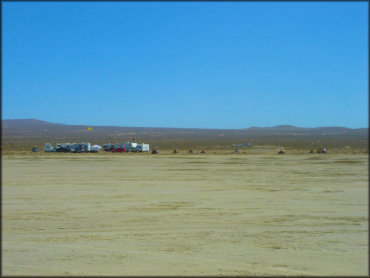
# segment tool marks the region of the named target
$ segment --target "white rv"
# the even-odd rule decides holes
[[[141,144],[137,144],[136,149],[140,152],[149,152],[149,144],[145,144],[143,143]]]

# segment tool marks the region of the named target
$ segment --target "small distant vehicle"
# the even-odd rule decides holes
[[[125,148],[115,148],[117,149],[113,149],[112,152],[117,152],[122,153],[123,152],[127,152]]]
[[[326,148],[319,148],[317,151],[317,153],[327,153],[327,152]]]
[[[33,147],[32,150],[32,152],[39,152],[39,149],[37,147]]]
[[[277,153],[280,154],[285,154],[285,151],[282,147],[281,150]]]
[[[159,152],[158,148],[156,147],[154,147],[152,151],[152,154],[158,154]]]
[[[53,151],[53,147],[50,143],[46,143],[44,147],[44,152],[52,152]]]

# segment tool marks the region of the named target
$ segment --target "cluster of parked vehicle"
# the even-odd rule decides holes
[[[49,143],[45,143],[44,150],[46,152],[64,152],[81,153],[94,152],[98,152],[102,149],[108,152],[149,152],[149,144],[143,144],[145,143],[140,144],[128,142],[126,143],[121,143],[113,144],[109,143],[102,146],[96,145],[91,146],[90,143],[57,143],[55,148]]]
[[[149,144],[143,144],[145,143],[140,144],[133,142],[134,143],[128,142],[124,143],[110,144],[112,143],[104,144],[102,147],[104,151],[111,152],[149,152]]]
[[[74,153],[91,152],[97,152],[99,151],[101,147],[97,145],[91,146],[91,144],[89,143],[57,143],[55,148],[50,143],[46,143],[44,147],[44,151],[47,152],[70,152]]]

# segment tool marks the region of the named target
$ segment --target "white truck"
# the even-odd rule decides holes
[[[144,143],[140,144],[136,144],[134,149],[133,147],[131,151],[138,152],[149,152],[149,144],[145,144]]]

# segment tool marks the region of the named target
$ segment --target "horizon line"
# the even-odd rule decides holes
[[[2,121],[9,120],[31,120],[44,122],[52,124],[68,125],[73,126],[78,126],[99,127],[111,127],[136,128],[140,128],[171,129],[200,129],[221,130],[243,130],[253,128],[268,128],[285,127],[289,127],[305,129],[327,128],[341,128],[354,129],[352,130],[359,129],[367,129],[370,127],[350,128],[352,127],[340,126],[328,126],[306,127],[302,127],[293,125],[285,124],[281,124],[273,126],[253,126],[242,128],[206,128],[184,127],[160,127],[138,126],[129,126],[107,125],[102,125],[80,124],[73,124],[59,123],[42,120],[34,118],[20,118],[16,119],[2,119]]]

